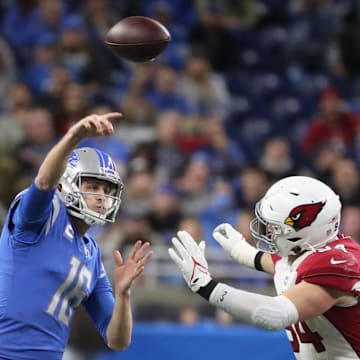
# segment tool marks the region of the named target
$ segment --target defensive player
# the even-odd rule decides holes
[[[130,288],[133,282],[142,272],[152,252],[148,250],[149,244],[138,241],[133,247],[127,260],[123,261],[120,252],[115,251],[114,294],[102,264],[100,252],[97,243],[87,232],[90,226],[112,223],[119,209],[123,185],[110,156],[103,152],[92,148],[75,148],[83,138],[90,136],[107,136],[113,133],[112,121],[122,116],[118,112],[102,115],[90,115],[76,123],[47,155],[30,187],[16,197],[10,207],[0,240],[0,359],[29,359],[38,360],[61,359],[67,342],[74,311],[79,304],[83,305],[109,347],[118,350],[126,349],[131,340],[132,324],[130,294]]]
[[[257,205],[255,211],[256,217],[250,224],[252,236],[257,242],[257,248],[251,246],[244,237],[228,224],[221,224],[213,231],[213,236],[228,253],[241,264],[273,275],[278,296],[273,297],[239,290],[213,280],[210,275],[204,253],[205,242],[196,243],[188,233],[181,230],[173,240],[173,248],[168,249],[170,256],[179,267],[189,287],[209,301],[213,305],[226,311],[241,320],[267,330],[278,330],[285,329],[297,359],[307,360],[328,359],[335,360],[360,359],[360,307],[359,303],[360,287],[360,246],[356,241],[339,233],[341,204],[337,195],[324,183],[309,177],[294,176],[282,179],[273,185]]]

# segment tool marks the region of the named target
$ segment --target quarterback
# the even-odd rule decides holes
[[[273,275],[277,296],[266,296],[237,289],[216,281],[210,275],[205,257],[205,241],[198,243],[185,231],[179,231],[172,241],[174,247],[169,249],[169,255],[178,266],[191,290],[205,298],[213,305],[226,311],[240,320],[264,329],[274,331],[285,329],[296,359],[305,360],[347,360],[360,358],[360,307],[359,303],[360,287],[360,246],[355,240],[339,233],[341,206],[338,196],[325,184],[313,178],[300,176],[294,176],[282,179],[271,186],[265,195],[257,204],[255,210],[256,216],[250,225],[252,237],[257,247],[251,245],[229,224],[221,224],[214,229],[213,236],[231,257],[241,264]]]
[[[113,133],[112,121],[120,117],[119,112],[100,115],[90,115],[75,123],[64,136],[46,156],[32,184],[15,198],[10,207],[0,239],[0,359],[43,360],[61,360],[67,342],[74,313],[78,305],[82,304],[109,347],[116,350],[123,350],[130,344],[132,329],[130,290],[132,283],[142,272],[152,252],[148,251],[149,243],[136,242],[125,262],[118,250],[114,251],[114,293],[104,268],[99,248],[95,240],[88,233],[89,226],[113,223],[120,205],[123,185],[112,158],[107,154],[94,148],[75,148],[84,137],[95,136],[107,136]]]

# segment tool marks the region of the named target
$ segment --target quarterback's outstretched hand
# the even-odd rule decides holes
[[[169,248],[168,251],[171,258],[180,269],[187,284],[193,292],[197,292],[202,287],[206,286],[211,281],[211,277],[208,268],[208,264],[205,257],[205,242],[201,241],[198,245],[196,242],[188,232],[184,231],[179,231],[176,238],[175,236],[172,240],[173,248]]]
[[[89,115],[83,118],[73,125],[69,130],[72,134],[80,139],[87,137],[104,136],[108,136],[114,134],[114,128],[112,123],[117,119],[121,118],[122,114],[118,112],[113,112],[100,115],[94,115],[96,114]]]
[[[120,296],[128,294],[133,283],[143,272],[145,266],[150,258],[153,254],[153,251],[147,251],[151,244],[148,242],[142,243],[139,239],[132,247],[127,259],[123,260],[121,253],[117,250],[114,251],[115,268],[114,271],[115,289],[115,293]]]
[[[249,244],[241,233],[235,230],[229,223],[224,223],[217,226],[213,231],[213,236],[216,241],[228,252],[233,259],[237,261],[241,264],[249,267],[254,269],[254,260],[258,250]]]

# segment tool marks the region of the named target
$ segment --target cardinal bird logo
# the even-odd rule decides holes
[[[320,202],[300,205],[296,207],[291,210],[289,216],[285,219],[284,223],[294,228],[295,232],[296,231],[300,230],[312,224],[326,203],[326,201]]]

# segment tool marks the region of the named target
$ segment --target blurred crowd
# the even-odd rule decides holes
[[[311,175],[325,181],[340,195],[344,206],[342,231],[360,241],[360,5],[358,0],[142,0],[123,1],[107,0],[0,0],[0,221],[13,197],[31,182],[44,156],[71,124],[87,114],[120,111],[124,116],[116,125],[116,135],[110,138],[95,138],[84,141],[83,146],[95,146],[111,154],[118,164],[125,186],[120,214],[115,225],[96,230],[106,262],[114,247],[121,249],[138,238],[149,241],[155,245],[167,245],[178,228],[186,229],[197,239],[207,238],[209,246],[217,246],[211,235],[212,229],[221,222],[230,222],[247,236],[254,206],[271,183],[287,175]],[[132,15],[151,16],[165,25],[173,36],[170,45],[154,62],[137,64],[123,61],[104,45],[103,38],[109,28],[120,19]],[[192,318],[191,312],[184,311],[184,319]]]

